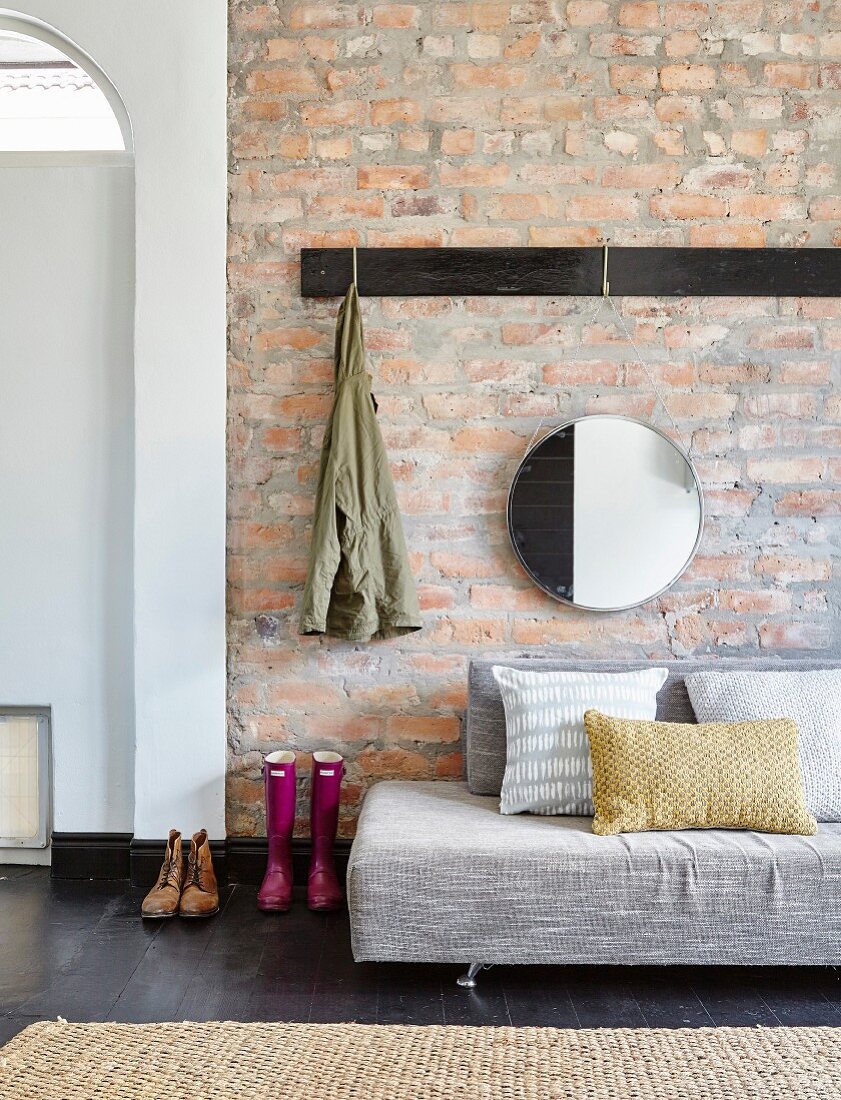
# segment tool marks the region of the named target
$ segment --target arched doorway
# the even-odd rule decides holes
[[[57,831],[130,832],[133,826],[134,752],[133,653],[133,550],[134,422],[133,344],[135,215],[132,132],[127,112],[113,84],[89,56],[54,29],[27,17],[0,11],[0,286],[0,403],[3,425],[0,435],[0,637],[0,707],[46,709],[51,721],[53,766],[52,825]]]

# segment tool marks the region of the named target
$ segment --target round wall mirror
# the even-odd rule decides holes
[[[518,558],[535,583],[552,597],[584,609],[605,611],[629,609],[653,599],[674,584],[690,563],[700,541],[703,524],[703,495],[699,478],[689,457],[657,428],[622,416],[594,415],[573,420],[551,432],[530,449],[514,477],[508,500],[508,530]]]

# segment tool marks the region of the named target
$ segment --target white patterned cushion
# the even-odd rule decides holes
[[[502,814],[532,813],[546,815],[592,815],[592,771],[583,715],[591,707],[616,717],[654,720],[656,716],[656,695],[668,676],[667,668],[654,668],[623,673],[560,671],[543,672],[494,666],[492,672],[500,688],[506,716],[506,765],[501,792],[500,810]]]
[[[782,718],[792,718],[798,723],[800,757],[808,809],[818,821],[841,822],[841,670],[816,670],[811,671],[699,672],[686,675],[685,683],[697,720],[703,722]]]

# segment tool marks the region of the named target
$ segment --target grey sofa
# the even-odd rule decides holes
[[[591,818],[499,815],[498,798],[505,760],[505,722],[501,699],[488,661],[471,664],[465,734],[467,782],[381,782],[366,796],[348,866],[348,893],[354,959],[474,964],[462,984],[472,985],[480,964],[582,964],[841,964],[841,824],[821,824],[814,838],[719,830],[645,833],[600,837],[591,834]],[[683,681],[684,673],[711,666],[712,661],[616,663],[523,659],[494,662],[519,667],[616,671],[667,664],[670,675],[658,698],[658,719],[689,722],[695,721]],[[716,669],[841,668],[841,661],[717,661]]]

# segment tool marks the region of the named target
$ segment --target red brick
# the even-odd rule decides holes
[[[770,87],[781,88],[792,88],[804,90],[811,87],[815,66],[807,64],[791,62],[775,61],[764,64],[764,70],[766,81]]]
[[[405,741],[444,743],[459,741],[461,730],[461,721],[457,716],[411,715],[395,715],[387,719],[386,730],[387,735],[397,741]]]
[[[814,220],[841,221],[841,197],[835,196],[822,196],[811,201],[809,208],[809,215]]]
[[[731,216],[739,217],[753,217],[766,222],[803,219],[807,215],[804,201],[796,196],[774,195],[734,195],[729,202]]]
[[[609,21],[609,4],[604,0],[570,0],[566,7],[566,13],[568,21],[571,26],[588,28]]]
[[[671,193],[651,195],[650,210],[653,216],[666,220],[692,220],[698,218],[721,217],[726,216],[727,204],[723,199],[708,196]]]
[[[454,230],[451,235],[450,243],[455,246],[486,247],[508,247],[522,244],[521,231],[514,228],[477,226],[461,227]]]
[[[310,94],[318,89],[318,84],[314,73],[307,69],[300,69],[292,70],[284,68],[267,70],[258,70],[249,74],[247,82],[249,90],[255,92]]]
[[[341,4],[302,4],[294,6],[289,14],[289,25],[291,29],[296,30],[354,27],[362,22],[362,10],[355,5]]]
[[[766,155],[768,146],[768,132],[765,128],[757,130],[735,130],[731,136],[731,147],[733,151],[745,156],[758,158]]]
[[[444,131],[441,136],[441,151],[448,155],[469,155],[475,151],[476,143],[476,135],[475,131],[468,129]]]
[[[716,71],[710,64],[687,64],[664,65],[660,71],[660,80],[663,90],[667,92],[694,91],[705,91],[712,90],[716,84]]]
[[[444,619],[439,620],[435,628],[434,638],[443,642],[450,642],[454,644],[477,646],[500,643],[505,639],[506,631],[506,623],[504,619]]]
[[[757,560],[754,567],[754,572],[759,575],[769,576],[784,586],[794,583],[810,582],[827,580],[831,577],[832,569],[831,563],[828,559],[799,557],[774,554],[763,554]]]
[[[744,411],[746,416],[762,420],[788,417],[798,419],[813,417],[815,413],[815,399],[811,394],[789,393],[757,393],[746,396],[744,400]]]
[[[367,104],[359,99],[340,102],[319,104],[312,103],[301,107],[301,119],[305,125],[313,128],[338,126],[345,127],[361,125],[367,120]]]
[[[527,194],[511,192],[489,196],[484,205],[486,216],[493,220],[514,221],[550,218],[557,214],[556,201],[550,194]]]
[[[364,774],[381,779],[418,779],[430,777],[431,769],[430,761],[420,753],[399,748],[379,748],[370,746],[358,754],[356,758],[357,763],[363,770]]]
[[[615,95],[610,97],[596,97],[594,101],[594,111],[596,119],[602,121],[617,122],[640,121],[648,119],[651,114],[651,107],[647,99],[626,95]]]
[[[315,195],[309,202],[308,209],[310,213],[330,218],[381,218],[384,213],[385,204],[382,195],[322,195]]]
[[[583,360],[573,361],[569,360],[558,363],[546,365],[543,369],[543,380],[546,385],[562,387],[582,385],[587,386],[618,386],[620,375],[620,365],[608,360]]]
[[[541,226],[529,228],[529,243],[534,246],[555,247],[562,247],[595,246],[602,243],[603,239],[601,231],[595,226]]]
[[[423,397],[423,404],[429,416],[434,420],[445,420],[466,421],[495,416],[498,412],[498,399],[494,396],[475,393],[435,393]]]
[[[763,614],[783,614],[790,610],[792,601],[789,593],[774,589],[767,590],[722,590],[718,595],[718,604],[722,609],[732,611],[740,615]]]
[[[782,384],[795,384],[817,386],[828,385],[831,379],[831,363],[827,360],[801,362],[793,361],[787,361],[780,366],[777,380]]]
[[[700,349],[709,347],[725,338],[728,334],[728,330],[724,326],[716,325],[678,325],[674,326],[667,326],[664,335],[666,348],[689,348]]]
[[[439,179],[441,184],[446,187],[474,187],[503,186],[508,180],[509,168],[504,162],[494,165],[487,165],[475,164],[456,166],[442,164],[439,169]]]
[[[573,346],[575,337],[574,330],[568,325],[562,324],[511,322],[502,326],[501,334],[503,345],[533,345],[537,346],[548,345]]]
[[[774,515],[789,516],[841,516],[841,490],[828,490],[808,490],[785,493],[774,505]],[[791,480],[809,480],[804,478]]]
[[[522,610],[539,610],[545,606],[546,596],[535,587],[517,588],[510,585],[488,584],[475,584],[470,587],[470,605],[481,610],[513,611]]]
[[[656,67],[652,65],[623,64],[609,66],[609,77],[611,86],[620,91],[652,91],[657,87],[658,75]]]
[[[368,189],[381,190],[393,190],[397,189],[408,190],[426,189],[430,186],[428,169],[421,166],[373,165],[359,167],[358,172],[357,185],[360,190]]]
[[[753,247],[760,248],[766,246],[766,232],[760,225],[731,224],[713,225],[690,226],[690,245],[694,247],[710,247],[714,248],[741,247]]]
[[[787,622],[785,623],[768,623],[761,625],[759,631],[760,647],[777,650],[784,649],[808,650],[829,648],[832,640],[829,628],[821,624],[801,622]]]
[[[465,427],[456,432],[453,437],[453,444],[456,450],[479,453],[483,450],[490,453],[517,454],[523,452],[525,441],[523,436],[508,429],[497,427]]]
[[[579,644],[595,633],[595,622],[574,614],[564,613],[550,619],[514,619],[512,627],[512,639],[515,644],[524,645],[548,645],[570,643]],[[551,605],[550,597],[546,596],[546,602]]]
[[[430,561],[443,577],[477,579],[498,577],[504,575],[507,563],[500,557],[491,553],[474,556],[467,554],[443,550],[431,552]]]
[[[566,217],[572,220],[594,221],[611,220],[628,220],[637,219],[639,212],[639,204],[636,198],[620,194],[614,195],[603,193],[601,194],[583,195],[572,198],[566,203]]]
[[[709,24],[710,18],[709,4],[701,0],[668,0],[664,5],[665,19],[666,26],[670,28],[687,28],[700,29],[705,27]]]
[[[754,331],[749,338],[748,345],[753,348],[764,349],[809,349],[814,346],[815,338],[814,330],[810,328],[790,327],[777,325],[765,327]]]
[[[419,26],[421,14],[421,8],[415,5],[405,4],[380,4],[373,7],[373,22],[375,26],[387,29],[400,29],[415,28]]]
[[[648,165],[618,166],[609,165],[605,167],[602,178],[602,185],[607,188],[628,188],[636,190],[651,189],[669,189],[677,186],[681,179],[681,170],[673,163],[657,163]]]
[[[686,96],[668,95],[662,97],[657,101],[655,109],[656,117],[662,122],[672,123],[695,122],[700,121],[703,113],[702,104],[700,97],[694,96]]]
[[[661,23],[660,10],[657,0],[630,0],[620,5],[618,21],[619,26],[638,29],[650,29],[659,27]]]
[[[392,125],[396,123],[416,123],[420,121],[423,113],[420,105],[417,101],[403,98],[396,98],[373,101],[370,108],[371,123],[376,126]]]
[[[788,484],[818,481],[821,477],[824,465],[823,459],[819,457],[803,457],[801,458],[769,459],[749,459],[747,465],[747,473],[752,480],[765,483]]]
[[[454,79],[456,85],[469,88],[484,88],[505,89],[517,87],[521,87],[526,83],[527,73],[524,68],[517,68],[506,64],[486,65],[463,64],[459,63],[451,66]]]
[[[702,52],[704,45],[701,38],[695,30],[685,30],[669,33],[664,42],[665,52],[668,57],[674,59],[689,57]]]
[[[321,345],[326,345],[330,342],[327,334],[318,330],[306,327],[285,327],[264,331],[258,336],[258,345],[263,349],[289,348],[296,349],[307,349]]]

